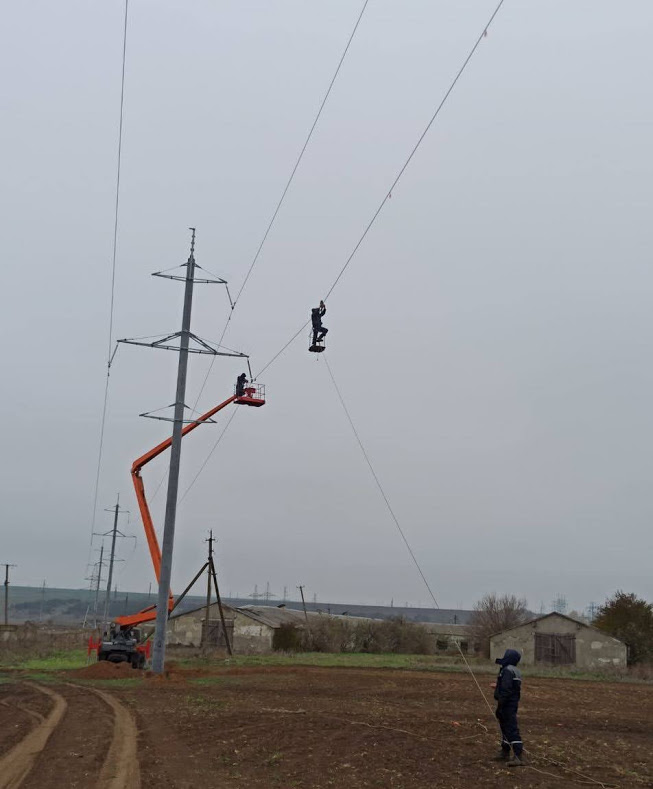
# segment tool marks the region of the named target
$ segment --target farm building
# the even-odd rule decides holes
[[[223,604],[223,610],[227,629],[234,652],[239,653],[266,652],[271,651],[275,646],[275,635],[283,624],[304,627],[305,619],[304,612],[283,607],[261,606],[247,606],[236,608]],[[168,628],[168,643],[172,645],[197,647],[201,645],[205,619],[205,605],[170,617]],[[225,646],[217,603],[213,603],[210,607],[209,624],[211,645]],[[320,614],[309,614],[309,618]]]
[[[575,666],[583,668],[603,668],[609,666],[624,668],[627,664],[627,647],[620,641],[593,627],[561,614],[555,612],[534,619],[490,637],[490,655],[492,660],[502,656],[506,648],[513,648],[522,652],[522,663],[526,665],[541,664]]]
[[[309,623],[325,618],[343,620],[358,624],[366,621],[379,623],[383,620],[329,614],[313,611],[305,612],[283,606],[249,605],[238,607],[222,604],[228,634],[235,653],[263,653],[288,646],[280,640],[288,635],[281,632],[282,626],[293,626],[304,629],[307,616]],[[205,605],[171,616],[168,626],[168,643],[177,646],[199,647],[203,641]],[[465,625],[455,624],[420,623],[414,623],[424,628],[433,639],[433,652],[457,651],[457,644],[466,652],[471,649],[469,627]],[[210,643],[215,646],[225,646],[217,603],[213,603],[210,608],[209,624],[210,630]]]
[[[442,624],[427,622],[418,622],[417,624],[423,627],[435,638],[434,652],[457,651],[458,645],[463,652],[471,651],[473,647],[471,640],[470,626],[458,624]]]

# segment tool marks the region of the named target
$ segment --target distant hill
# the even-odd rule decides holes
[[[27,621],[50,621],[56,624],[80,625],[85,619],[94,621],[95,594],[87,589],[46,588],[44,593],[40,587],[24,587],[11,585],[10,590],[9,620],[16,623]],[[324,602],[312,603],[306,602],[307,611],[320,611],[326,613],[384,619],[399,617],[414,621],[448,624],[467,624],[473,611],[461,609],[443,609],[408,607],[376,606]],[[155,594],[120,592],[116,596],[111,595],[109,618],[128,613],[134,613],[156,602]],[[270,601],[248,598],[224,598],[224,601],[235,607],[253,604],[275,606],[280,604],[279,600]],[[188,595],[178,608],[179,613],[201,606],[205,600],[204,596]],[[102,616],[105,597],[104,591],[100,591],[98,603],[98,614]],[[301,610],[302,602],[284,601],[290,607]]]

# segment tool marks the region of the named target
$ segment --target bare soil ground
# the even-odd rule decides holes
[[[522,734],[530,752],[529,767],[511,770],[491,761],[499,743],[491,716],[468,674],[359,669],[293,667],[171,671],[167,679],[152,678],[140,672],[120,673],[117,680],[93,681],[127,710],[138,726],[138,757],[140,777],[132,771],[114,777],[111,789],[152,789],[163,786],[175,789],[264,789],[300,787],[304,789],[387,787],[395,789],[580,786],[653,787],[653,686],[646,685],[526,678],[521,711]],[[61,680],[50,687],[65,696],[69,708],[39,757],[41,765],[52,759],[54,768],[33,770],[22,785],[27,789],[53,787],[54,772],[66,786],[89,786],[89,773],[100,775],[115,734],[117,717],[88,684],[72,688]],[[0,701],[21,697],[23,684],[0,685]],[[17,735],[0,735],[0,758]],[[0,732],[5,728],[7,705],[0,704]],[[482,687],[491,697],[490,677],[479,676]]]

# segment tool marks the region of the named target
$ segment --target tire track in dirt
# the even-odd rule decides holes
[[[30,687],[51,697],[53,706],[49,714],[16,745],[0,759],[0,789],[17,789],[31,770],[38,756],[43,750],[53,732],[59,724],[67,709],[67,703],[63,696],[48,688],[31,683],[25,683]]]
[[[99,696],[112,710],[114,715],[114,727],[112,740],[96,784],[99,789],[140,789],[140,768],[137,751],[138,731],[134,720],[129,710],[114,696],[96,688],[89,687],[88,689]]]
[[[35,723],[41,723],[52,708],[50,697],[21,683],[10,682],[5,684],[0,684],[0,758],[6,754],[17,744],[34,728]]]

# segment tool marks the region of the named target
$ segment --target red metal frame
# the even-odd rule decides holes
[[[244,394],[240,396],[236,396],[235,400],[236,404],[240,404],[259,407],[265,404],[265,385],[255,383],[251,383],[244,388]]]

